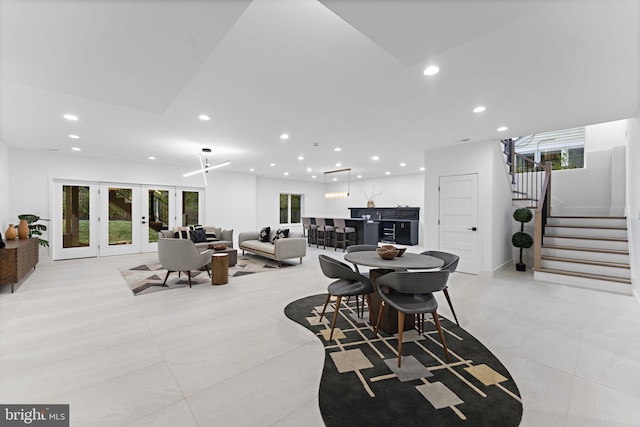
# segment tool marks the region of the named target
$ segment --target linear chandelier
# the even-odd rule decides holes
[[[207,158],[203,161],[203,153],[198,153],[199,160],[200,164],[200,169],[190,172],[183,174],[183,177],[188,177],[200,173],[202,173],[205,184],[206,187],[207,185],[206,173],[210,170],[229,165],[230,161],[228,160],[214,165],[210,165]],[[212,149],[208,148],[203,148],[202,151],[204,153],[210,153]]]
[[[350,174],[351,168],[346,168],[342,169],[324,172],[325,178],[325,189],[326,187],[326,181],[327,175],[336,173],[347,172],[347,192],[325,192],[325,198],[347,198],[350,194]]]

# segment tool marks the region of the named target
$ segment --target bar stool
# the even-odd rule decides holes
[[[310,246],[314,237],[315,237],[317,230],[317,225],[312,223],[310,217],[302,217],[303,229],[303,237],[305,237],[305,231],[308,242],[309,247]]]
[[[344,219],[333,219],[334,227],[335,227],[334,234],[334,250],[337,250],[338,244],[342,242],[343,253],[350,242],[355,244],[355,240],[348,240],[348,233],[355,233],[356,231],[354,227],[347,227]],[[339,235],[342,234],[343,238],[342,240],[339,240]]]
[[[319,246],[320,241],[322,241],[324,250],[326,248],[326,244],[327,240],[331,241],[331,234],[334,230],[334,226],[326,225],[326,222],[324,218],[315,218],[317,228],[316,229],[316,247],[320,247]]]

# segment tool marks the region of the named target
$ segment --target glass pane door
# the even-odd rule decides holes
[[[100,223],[101,242],[100,247],[100,255],[111,255],[139,253],[141,248],[140,232],[142,219],[140,213],[140,186],[123,184],[101,184],[100,189],[101,208]]]
[[[146,212],[142,213],[141,229],[142,251],[147,252],[157,251],[158,232],[162,230],[167,230],[175,226],[175,187],[142,186],[142,206],[146,208]]]
[[[177,209],[180,214],[180,218],[177,225],[184,226],[203,224],[204,218],[204,202],[203,191],[198,189],[177,189],[178,199]]]
[[[98,240],[98,234],[97,230],[98,216],[97,211],[98,183],[86,183],[54,181],[54,212],[52,224],[58,225],[52,228],[52,259],[55,260],[97,256]]]

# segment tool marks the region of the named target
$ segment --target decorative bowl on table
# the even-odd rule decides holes
[[[218,243],[220,244],[215,244],[213,245],[213,249],[216,251],[225,250],[227,247],[225,243]]]
[[[405,253],[406,249],[406,248],[396,248],[398,251],[397,257],[400,257]]]
[[[398,251],[395,247],[391,246],[382,246],[377,249],[377,252],[380,257],[385,260],[392,260],[397,256],[398,252]]]

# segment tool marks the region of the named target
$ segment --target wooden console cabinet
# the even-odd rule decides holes
[[[39,240],[36,236],[35,238],[21,239],[11,240],[5,241],[6,245],[5,249],[0,249],[0,285],[7,284],[11,284],[12,294],[14,290],[14,283],[18,283],[37,265],[39,258]]]

